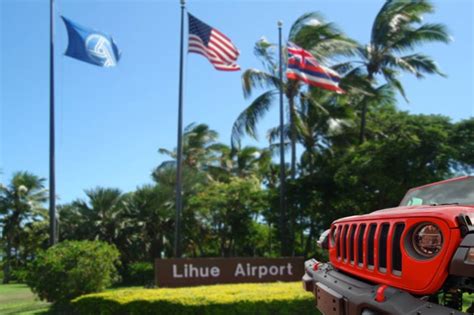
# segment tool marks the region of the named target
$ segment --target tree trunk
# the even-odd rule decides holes
[[[162,235],[159,236],[154,238],[150,247],[150,258],[152,262],[157,258],[162,258],[161,255],[161,254],[163,250],[163,240],[161,236]]]
[[[10,270],[11,256],[11,241],[9,237],[7,236],[6,256],[3,262],[3,271],[4,275],[3,276],[3,284],[7,284],[10,282],[11,274]]]
[[[304,252],[304,256],[307,257],[312,245],[314,233],[314,226],[312,222],[311,221],[310,229],[308,237],[305,248]]]

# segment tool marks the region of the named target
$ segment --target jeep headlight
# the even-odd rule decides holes
[[[443,243],[443,237],[441,231],[437,225],[429,223],[424,223],[417,226],[412,235],[412,244],[417,254],[421,255],[422,257],[431,258],[437,255],[440,251],[442,247]]]

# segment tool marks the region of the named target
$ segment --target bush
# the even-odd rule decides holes
[[[11,272],[11,280],[21,283],[25,283],[28,272],[29,271],[25,268],[18,268],[12,271]]]
[[[152,263],[146,262],[136,262],[128,265],[126,270],[124,271],[122,284],[130,286],[152,286],[154,283],[154,268]]]
[[[317,314],[314,304],[314,298],[311,294],[304,291],[300,282],[292,283],[250,284],[220,285],[172,289],[143,289],[139,288],[123,289],[82,296],[72,301],[73,308],[81,315],[96,314],[104,315],[121,314],[139,315],[146,314],[161,314],[186,315],[197,314],[216,315],[257,314],[294,315]]]
[[[119,253],[115,246],[97,241],[65,241],[48,249],[47,251],[40,252],[29,268],[26,278],[27,285],[43,300],[51,302],[65,302],[84,294],[103,291],[107,287],[114,283],[117,279],[117,273],[116,266],[119,261]]]

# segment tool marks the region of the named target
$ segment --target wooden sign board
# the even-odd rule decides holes
[[[292,257],[290,258],[208,258],[186,259],[155,259],[155,283],[160,287],[180,287],[201,285],[231,283],[247,283],[270,282],[282,281],[286,282],[293,281],[300,281],[304,273],[304,257]]]

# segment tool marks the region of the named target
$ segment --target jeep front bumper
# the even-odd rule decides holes
[[[378,285],[373,285],[353,278],[334,269],[329,263],[324,264],[312,259],[305,262],[305,274],[303,278],[303,285],[306,291],[310,291],[315,295],[316,303],[316,307],[325,315],[344,315],[377,314],[406,315],[449,315],[466,314],[455,310],[428,302],[415,297],[408,293],[395,288]]]

